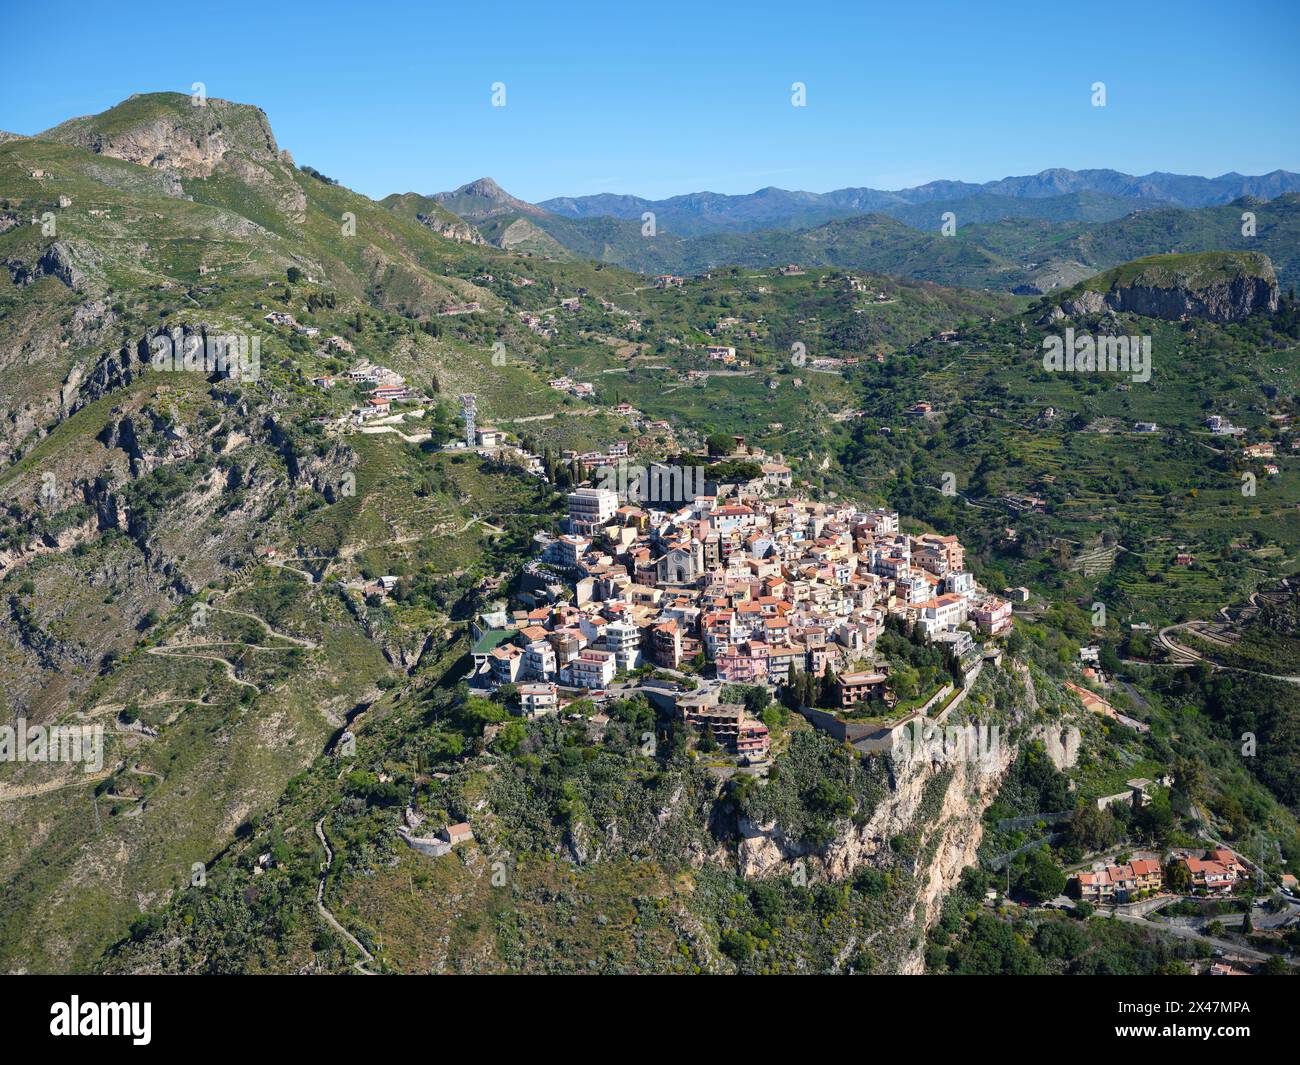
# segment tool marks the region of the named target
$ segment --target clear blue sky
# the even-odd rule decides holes
[[[0,70],[0,128],[31,134],[72,116],[100,111],[135,92],[188,89],[201,80],[210,95],[263,106],[279,140],[296,158],[375,198],[394,191],[433,192],[488,175],[525,200],[610,191],[657,197],[702,190],[741,194],[767,185],[821,191],[850,185],[895,188],[943,178],[983,181],[1055,166],[1210,174],[1300,170],[1300,24],[1293,0],[1088,3],[784,2],[596,4],[459,0],[455,3],[121,3],[7,4],[5,61]],[[807,83],[807,108],[790,106],[790,85]],[[1090,85],[1106,83],[1107,107],[1090,106]],[[506,84],[507,107],[490,106],[490,85]]]

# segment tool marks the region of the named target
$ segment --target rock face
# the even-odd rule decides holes
[[[260,108],[213,98],[198,100],[175,92],[137,95],[98,115],[73,119],[40,134],[42,140],[52,140],[163,172],[174,184],[167,190],[170,195],[183,196],[182,181],[226,175],[261,193],[283,214],[296,223],[305,219],[306,197],[295,179],[296,168],[288,151],[280,151],[265,113]]]
[[[566,254],[563,246],[541,228],[524,218],[517,218],[502,230],[495,241],[496,246],[508,251],[515,250],[539,250],[561,258]]]
[[[998,793],[1021,745],[1002,739],[987,761],[941,761],[921,759],[894,763],[890,792],[861,827],[844,820],[828,845],[816,850],[786,835],[777,823],[759,824],[740,820],[741,839],[737,851],[738,872],[750,879],[789,874],[793,862],[802,862],[810,879],[841,881],[851,877],[859,866],[877,864],[877,856],[887,855],[892,837],[920,828],[923,836],[918,852],[930,856],[915,869],[917,929],[916,948],[893,962],[895,972],[918,975],[924,968],[924,934],[940,916],[944,899],[956,884],[965,868],[977,863],[977,851],[983,838],[983,815]],[[1078,758],[1078,730],[1055,726],[1027,728],[1021,741],[1042,740],[1058,767],[1073,765]],[[1025,710],[1032,712],[1035,698],[1031,681],[1022,673],[1027,689]]]
[[[1266,256],[1253,253],[1209,253],[1198,255],[1152,256],[1103,273],[1063,295],[1059,308],[1064,315],[1075,317],[1109,311],[1124,312],[1168,320],[1196,317],[1218,322],[1239,321],[1258,311],[1274,313],[1279,305],[1279,288],[1271,261]]]
[[[56,278],[70,288],[77,289],[85,288],[94,281],[98,265],[96,253],[88,244],[74,244],[60,239],[44,248],[39,257],[34,262],[21,257],[11,257],[3,261],[13,282],[20,285],[27,285],[47,276]]]
[[[478,245],[487,245],[486,241],[476,228],[465,222],[457,220],[439,218],[425,213],[418,213],[416,217],[419,222],[443,237],[461,242],[465,242]]]
[[[135,96],[101,115],[70,120],[40,135],[42,139],[52,139],[154,169],[165,170],[187,178],[209,178],[232,150],[260,162],[276,161],[281,156],[266,116],[259,108],[211,98],[199,104],[179,94],[164,93]]]

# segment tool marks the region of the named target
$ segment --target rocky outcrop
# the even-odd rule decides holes
[[[20,256],[11,256],[3,260],[14,284],[28,285],[45,277],[53,277],[72,289],[84,289],[98,277],[99,258],[89,245],[75,244],[65,241],[56,241],[43,249],[37,259]]]
[[[1176,320],[1186,317],[1198,317],[1217,322],[1239,321],[1258,311],[1276,312],[1279,302],[1279,288],[1275,279],[1256,277],[1240,277],[1196,291],[1180,288],[1161,288],[1146,286],[1119,288],[1104,294],[1089,291],[1062,303],[1062,311],[1071,317],[1108,310],[1133,313],[1147,317]]]
[[[461,220],[445,219],[423,213],[417,213],[416,217],[419,222],[445,238],[477,245],[487,245],[486,241],[476,228]]]
[[[815,850],[785,836],[777,825],[740,824],[743,837],[737,853],[740,874],[750,879],[788,873],[791,862],[803,862],[809,880],[841,881],[851,877],[857,868],[887,859],[892,838],[921,829],[919,853],[928,857],[913,871],[917,894],[911,909],[917,916],[917,931],[923,934],[938,917],[944,899],[957,883],[963,870],[977,862],[977,851],[983,837],[982,814],[993,801],[1017,752],[1013,746],[1005,743],[988,763],[958,761],[950,765],[918,760],[897,766],[889,796],[879,804],[861,828],[846,820],[828,844]],[[923,947],[919,946],[891,963],[891,968],[902,973],[920,973],[923,969]],[[924,934],[915,937],[919,945],[924,942]],[[936,808],[934,795],[942,795]]]
[[[136,95],[101,115],[71,120],[41,134],[42,138],[58,141],[149,168],[168,171],[186,178],[210,178],[228,153],[235,151],[264,163],[279,159],[279,150],[265,113],[258,108],[214,98],[201,100],[175,93]]]
[[[736,854],[740,873],[749,879],[773,875],[793,860],[803,860],[810,876],[838,882],[887,848],[890,839],[914,826],[922,809],[928,785],[940,774],[951,770],[952,776],[945,791],[943,807],[933,823],[956,817],[967,823],[962,851],[969,849],[971,863],[981,835],[979,818],[997,791],[1016,752],[1012,746],[1004,743],[990,763],[957,762],[950,766],[938,761],[918,759],[894,764],[889,797],[879,804],[861,828],[845,822],[833,840],[823,848],[813,849],[801,841],[788,837],[777,824],[754,824],[742,818],[739,825],[742,838]]]
[[[506,251],[517,250],[536,251],[562,258],[567,256],[566,250],[558,241],[532,222],[524,218],[517,218],[501,231],[495,241],[496,245]]]
[[[1280,293],[1272,262],[1264,255],[1249,253],[1208,253],[1199,255],[1172,255],[1148,257],[1104,273],[1063,295],[1059,307],[1061,315],[1075,317],[1108,312],[1122,312],[1169,320],[1195,317],[1217,322],[1239,321],[1258,311],[1273,313],[1278,309]]]
[[[795,862],[802,863],[808,880],[844,881],[863,865],[889,865],[891,840],[906,833],[920,833],[917,866],[912,870],[917,893],[911,911],[916,915],[917,947],[891,963],[896,972],[919,973],[923,970],[924,933],[938,919],[945,896],[955,887],[964,869],[977,863],[977,851],[983,839],[983,815],[996,797],[1024,742],[1041,741],[1060,769],[1076,763],[1079,752],[1079,730],[1058,719],[1042,720],[1030,671],[1017,663],[1014,667],[1018,690],[1015,707],[1007,707],[1009,728],[1004,725],[999,743],[989,749],[987,758],[975,760],[928,757],[905,759],[889,757],[889,791],[861,825],[842,819],[829,843],[816,848],[785,833],[779,823],[756,824],[740,817],[736,860],[740,874],[750,879],[790,874]]]
[[[260,108],[214,98],[205,99],[174,93],[136,95],[102,114],[73,119],[41,134],[42,139],[54,140],[167,174],[166,195],[184,196],[182,181],[228,175],[262,195],[282,214],[297,223],[306,219],[306,196],[297,179],[292,157],[278,147],[266,115]]]

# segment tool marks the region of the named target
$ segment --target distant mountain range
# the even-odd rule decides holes
[[[837,218],[873,213],[888,214],[920,228],[938,228],[940,211],[915,211],[916,206],[941,204],[958,214],[958,221],[996,221],[1000,202],[1003,217],[1049,217],[1008,201],[1041,201],[1073,196],[1086,214],[1070,216],[1074,220],[1103,220],[1097,213],[1118,217],[1133,209],[1135,200],[1146,206],[1165,205],[1196,207],[1226,204],[1244,196],[1265,200],[1300,190],[1300,174],[1279,170],[1258,177],[1231,173],[1212,178],[1156,172],[1139,177],[1107,169],[1076,171],[1056,167],[1034,175],[1011,177],[980,184],[945,179],[897,191],[850,187],[820,194],[767,187],[745,196],[698,192],[657,200],[615,194],[553,198],[536,205],[549,213],[571,218],[608,217],[639,220],[645,212],[654,212],[657,225],[685,237],[714,231],[804,227]],[[963,220],[958,204],[973,206],[972,217]]]
[[[1300,282],[1300,175],[1281,170],[1254,178],[1231,173],[1214,179],[1157,173],[1138,178],[1109,170],[1053,171],[978,185],[947,180],[895,192],[851,188],[824,194],[765,189],[745,197],[700,193],[657,201],[611,194],[526,204],[487,178],[435,196],[389,196],[382,205],[404,214],[449,210],[474,227],[476,237],[499,247],[549,258],[601,260],[644,273],[697,273],[729,265],[768,267],[788,262],[886,273],[945,284],[1034,294],[1073,284],[1091,274],[1156,250],[1161,252],[1262,251],[1273,259],[1283,286]],[[1241,215],[1250,209],[1258,215],[1256,236],[1242,235]],[[956,216],[955,237],[940,234],[944,213]],[[655,235],[643,233],[642,215],[655,213]]]

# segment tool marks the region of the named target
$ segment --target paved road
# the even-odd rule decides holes
[[[1213,947],[1221,950],[1226,954],[1234,954],[1251,958],[1258,961],[1265,961],[1274,955],[1228,941],[1204,935],[1192,929],[1150,921],[1146,918],[1116,913],[1115,919],[1167,933],[1181,939],[1205,942]],[[1283,955],[1290,961],[1290,955]]]

